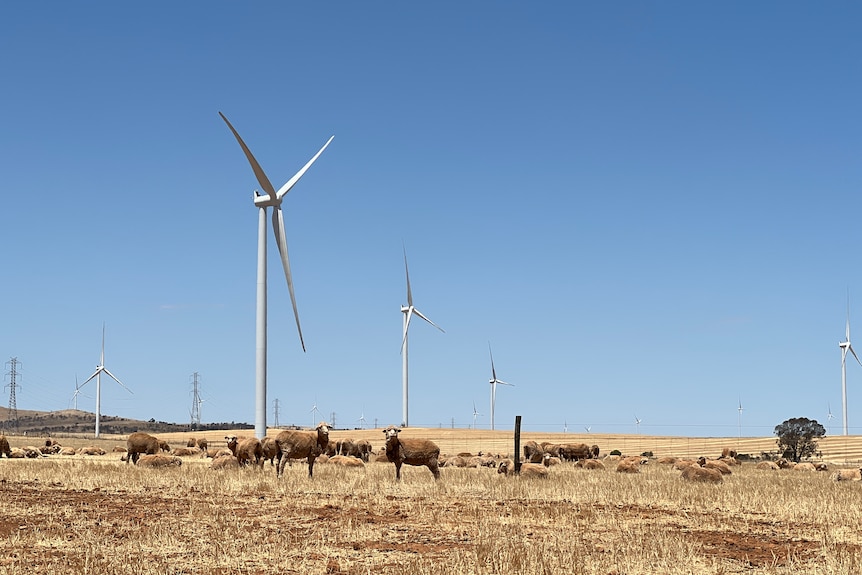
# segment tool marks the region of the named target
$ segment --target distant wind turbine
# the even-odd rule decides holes
[[[99,365],[96,367],[96,371],[77,389],[79,389],[95,378],[96,380],[96,407],[95,436],[97,439],[100,435],[100,428],[101,374],[104,373],[111,378],[130,393],[133,392],[127,387],[105,367],[104,356],[105,334],[105,325],[103,322],[103,329],[102,346]]]
[[[847,400],[846,377],[846,361],[848,350],[861,366],[862,364],[851,344],[850,337],[850,321],[849,298],[849,291],[848,294],[846,332],[846,341],[838,343],[842,353],[842,360],[841,364],[842,374],[842,397],[843,435],[848,436],[848,419]]]
[[[637,417],[637,415],[635,415],[635,420],[637,432],[638,435],[639,433],[639,425],[640,425],[642,420]]]
[[[477,417],[483,415],[479,413],[478,413],[475,402],[474,400],[473,405],[473,429],[476,429],[476,421]]]
[[[491,347],[489,342],[489,352],[491,364],[492,376],[489,382],[491,386],[491,394],[490,403],[491,411],[490,415],[491,421],[491,430],[495,430],[495,412],[496,386],[499,384],[504,385],[515,386],[498,379],[496,375]]]
[[[741,439],[741,418],[743,410],[743,408],[741,404],[741,398],[739,399],[738,408],[738,428],[739,436]]]
[[[313,418],[312,425],[311,427],[314,428],[319,420],[319,412],[320,414],[316,401],[316,399],[312,409],[308,412],[311,413]]]
[[[364,429],[365,421],[366,421],[364,417],[364,409],[358,420],[358,421],[360,425],[360,429]]]
[[[80,392],[80,388],[78,382],[78,378],[76,374],[75,383],[75,392],[74,392],[72,400],[74,405],[74,410],[78,410],[77,398]]]
[[[563,428],[564,433],[567,433],[568,431],[567,420],[564,419],[564,430]]]
[[[258,237],[257,286],[256,321],[256,405],[255,434],[258,439],[264,438],[266,433],[267,343],[267,251],[266,230],[267,208],[272,207],[272,224],[277,246],[280,254],[302,348],[305,352],[305,346],[301,331],[288,256],[288,250],[281,205],[284,197],[294,186],[327,147],[334,137],[330,137],[320,150],[289,180],[276,192],[270,181],[238,133],[224,115],[220,111],[219,114],[232,132],[243,151],[265,195],[255,191],[253,202],[259,209]]]
[[[404,257],[407,291],[407,306],[401,306],[401,311],[404,315],[403,326],[403,336],[401,349],[402,361],[402,427],[409,427],[408,399],[408,331],[411,318],[414,314],[444,333],[446,332],[414,307],[407,263],[406,248],[404,248]]]
[[[829,431],[829,428],[831,424],[831,421],[834,417],[832,412],[831,411],[831,406],[829,402],[827,404],[828,411],[827,416],[827,429],[830,435],[831,435],[831,431]]]
[[[587,433],[590,433],[591,431],[591,426],[585,426],[585,428],[584,428]]]

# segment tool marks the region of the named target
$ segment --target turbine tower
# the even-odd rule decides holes
[[[489,352],[491,363],[491,370],[492,376],[489,382],[491,386],[491,395],[490,402],[491,412],[490,416],[491,420],[491,430],[495,430],[495,412],[496,386],[499,384],[504,385],[515,386],[498,379],[496,375],[490,343],[489,344]]]
[[[404,257],[407,291],[407,306],[401,306],[401,311],[404,315],[403,324],[403,336],[401,349],[402,361],[402,427],[409,427],[408,406],[408,330],[411,318],[414,314],[439,330],[445,333],[445,331],[424,315],[419,310],[414,307],[409,277],[409,272],[407,264],[406,248],[404,248]]]
[[[255,434],[259,440],[266,436],[267,306],[266,284],[267,280],[267,251],[266,232],[267,208],[272,207],[272,224],[277,246],[280,254],[302,348],[305,351],[298,314],[288,256],[288,251],[281,205],[284,197],[300,179],[326,148],[335,136],[330,137],[320,150],[289,180],[276,192],[270,181],[238,133],[220,111],[219,114],[232,132],[243,151],[259,183],[267,195],[262,195],[256,190],[253,199],[254,203],[259,209],[258,237],[256,322],[256,370],[255,383],[256,387]]]
[[[133,392],[127,387],[105,367],[104,356],[105,330],[105,325],[103,322],[103,329],[102,346],[100,358],[100,362],[95,371],[78,389],[83,388],[90,380],[96,379],[96,405],[95,436],[97,439],[100,435],[100,409],[101,387],[101,374],[104,373],[111,378],[130,393]]]
[[[848,432],[847,392],[846,385],[846,361],[848,350],[861,366],[862,364],[851,344],[850,335],[849,294],[848,295],[846,330],[846,341],[838,343],[842,353],[841,369],[842,371],[842,404],[843,426],[843,435],[847,436]]]

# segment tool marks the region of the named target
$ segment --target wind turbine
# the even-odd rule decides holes
[[[496,388],[497,384],[513,386],[515,385],[504,382],[498,379],[496,375],[490,343],[489,344],[489,352],[491,363],[492,376],[489,382],[491,386],[491,396],[490,400],[491,410],[491,430],[494,430],[495,418],[495,410]]]
[[[404,315],[403,326],[403,336],[401,349],[402,361],[402,390],[403,394],[402,403],[402,427],[408,427],[409,423],[408,412],[408,329],[412,315],[416,315],[441,331],[445,333],[445,331],[424,315],[419,310],[414,307],[409,277],[409,272],[407,264],[406,248],[404,248],[404,257],[407,291],[407,306],[401,306],[401,311]]]
[[[289,262],[283,215],[281,205],[284,197],[300,179],[326,148],[335,136],[330,137],[320,150],[290,179],[276,192],[270,181],[238,133],[223,114],[218,113],[232,132],[243,151],[259,183],[267,195],[262,195],[256,190],[253,197],[254,205],[259,208],[258,236],[256,325],[256,374],[255,378],[256,400],[255,436],[261,440],[266,434],[267,340],[267,253],[266,231],[267,208],[272,207],[272,224],[277,246],[280,254],[302,348],[305,352],[305,346],[301,331]]]
[[[74,410],[78,411],[77,398],[80,392],[80,387],[78,383],[78,379],[76,374],[76,379],[75,386],[76,390],[73,396],[72,400],[74,404]]]
[[[638,435],[639,433],[639,426],[642,420],[637,417],[637,415],[635,415],[635,420],[637,432]]]
[[[738,422],[739,438],[741,438],[741,418],[743,410],[743,408],[741,404],[741,398],[739,399],[738,408]]]
[[[473,403],[473,429],[476,429],[476,421],[477,417],[483,415],[477,412],[475,401]]]
[[[568,431],[567,422],[564,418],[564,433],[567,433]]]
[[[315,398],[315,402],[312,408],[312,409],[308,412],[312,414],[313,420],[311,428],[312,427],[313,428],[317,425],[319,414],[320,413]]]
[[[846,384],[846,358],[849,351],[861,366],[862,362],[856,354],[851,345],[850,338],[849,293],[848,294],[846,330],[846,341],[838,343],[842,353],[842,361],[841,365],[842,373],[842,399],[843,433],[846,437],[848,434],[847,395]]]
[[[832,412],[831,411],[831,406],[829,402],[827,404],[828,411],[827,416],[827,429],[831,426],[831,421],[834,417]],[[831,430],[830,432],[830,436],[831,434]]]
[[[358,420],[358,421],[360,425],[360,429],[364,429],[365,421],[366,421],[364,417],[364,409],[359,419]]]
[[[585,428],[584,428],[587,434],[588,432],[588,435],[591,431],[591,426],[585,426]]]
[[[104,362],[105,325],[103,322],[103,329],[102,346],[100,358],[100,362],[95,371],[78,389],[79,390],[91,380],[96,379],[96,407],[95,436],[97,439],[100,435],[100,409],[101,387],[101,374],[105,373],[130,393],[133,392],[127,387],[105,367]]]

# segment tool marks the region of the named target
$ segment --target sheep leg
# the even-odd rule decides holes
[[[277,477],[281,477],[283,474],[285,464],[289,458],[289,452],[285,453],[279,453],[278,457],[279,459],[278,465],[276,467],[277,473]]]
[[[401,480],[401,468],[402,462],[397,460],[395,461],[396,475],[396,480]]]
[[[307,459],[308,465],[309,478],[313,478],[313,467],[316,457],[312,454],[313,455],[309,455]]]
[[[428,463],[427,467],[432,473],[436,481],[440,479],[440,474],[438,464],[436,459]]]

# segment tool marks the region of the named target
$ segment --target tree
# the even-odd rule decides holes
[[[774,433],[778,438],[777,443],[779,452],[786,458],[796,462],[809,457],[816,452],[818,439],[824,436],[826,432],[823,426],[815,420],[804,418],[790,418],[774,428]]]

